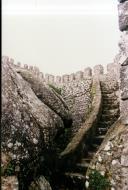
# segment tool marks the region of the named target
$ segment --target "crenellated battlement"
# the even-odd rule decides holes
[[[38,77],[47,83],[55,84],[57,85],[62,84],[66,84],[74,81],[78,81],[94,77],[95,76],[102,76],[107,74],[107,75],[114,76],[119,76],[119,65],[114,62],[115,63],[109,63],[107,66],[107,73],[105,74],[104,71],[104,67],[101,65],[97,65],[93,67],[93,69],[89,67],[86,68],[82,71],[77,71],[76,73],[66,74],[65,74],[61,76],[55,76],[47,73],[45,74],[40,71],[38,67],[34,66],[32,66],[25,64],[23,65],[19,62],[15,63],[14,60],[15,59],[10,58],[7,56],[2,56],[2,61],[7,62],[8,62],[16,68],[19,68],[27,70],[33,73],[34,73],[34,75]]]

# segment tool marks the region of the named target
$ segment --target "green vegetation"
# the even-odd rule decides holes
[[[55,85],[49,84],[48,84],[50,88],[51,88],[57,93],[60,95],[61,95],[61,90],[63,89],[53,86]]]
[[[91,89],[91,96],[93,100],[95,93],[96,95],[96,86],[93,85]]]
[[[92,170],[90,174],[89,175],[89,189],[92,190],[109,190],[110,188],[110,183],[106,176],[101,175],[101,173],[100,172],[96,170]]]
[[[15,165],[14,164],[10,162],[7,166],[7,168],[6,168],[4,173],[6,174],[4,175],[10,176],[14,174],[15,170]]]

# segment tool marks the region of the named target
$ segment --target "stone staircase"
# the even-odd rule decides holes
[[[103,140],[107,132],[110,127],[118,118],[120,114],[119,109],[119,102],[115,94],[115,91],[111,90],[107,90],[109,89],[101,82],[102,102],[102,113],[97,126],[96,133],[86,152],[84,152],[82,159],[78,161],[74,167],[69,169],[68,167],[66,171],[64,174],[61,178],[63,182],[60,183],[64,184],[65,183],[66,184],[66,188],[65,189],[63,185],[61,186],[60,184],[60,187],[55,189],[56,190],[84,190],[85,188],[85,184],[86,172],[90,162],[97,151]]]

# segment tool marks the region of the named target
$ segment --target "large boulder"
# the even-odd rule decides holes
[[[45,104],[49,107],[57,114],[61,117],[66,127],[70,126],[72,121],[70,112],[69,111],[68,107],[60,95],[52,88],[51,88],[46,84],[39,78],[35,76],[34,75],[33,73],[24,69],[20,69],[20,67],[17,71],[30,85],[32,89],[38,98]]]
[[[29,190],[52,190],[52,189],[49,183],[45,178],[44,176],[40,176],[39,178],[35,179],[36,180],[32,182],[29,187]]]
[[[20,74],[16,73],[14,68],[10,65],[7,60],[2,62],[2,109],[1,128],[2,140],[1,144],[2,154],[2,175],[11,176],[18,176],[20,187],[22,189],[27,189],[27,185],[37,173],[39,168],[42,175],[43,173],[43,163],[47,161],[48,156],[53,161],[54,154],[56,151],[56,144],[55,139],[59,132],[64,129],[64,125],[61,117],[57,114],[49,107],[40,100],[35,94],[31,88],[29,83],[22,78]],[[47,168],[44,169],[47,170]]]

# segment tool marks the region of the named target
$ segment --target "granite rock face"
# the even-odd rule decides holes
[[[40,168],[40,164],[45,160],[45,155],[48,151],[50,155],[50,149],[52,152],[51,156],[54,156],[54,152],[56,152],[55,148],[56,144],[55,139],[59,132],[64,129],[64,125],[62,120],[60,116],[58,115],[50,108],[39,99],[35,94],[31,88],[28,82],[23,79],[20,74],[17,74],[11,65],[7,62],[2,62],[2,112],[1,127],[2,141],[1,145],[2,153],[2,167],[3,175],[16,175],[24,177],[27,181],[27,175],[36,175],[35,171],[37,166]],[[22,176],[25,174],[26,176]]]
[[[9,176],[7,177],[2,177],[1,179],[2,185],[1,183],[2,187],[2,190],[18,190],[19,188],[18,180],[16,176]]]
[[[17,71],[24,79],[26,81],[30,84],[30,86],[38,98],[51,109],[58,115],[60,116],[63,121],[65,125],[65,128],[67,125],[67,127],[71,125],[72,121],[71,115],[69,111],[68,107],[62,98],[58,93],[56,93],[54,89],[52,89],[46,84],[43,81],[36,77],[30,72],[26,70],[22,69],[18,69]]]
[[[41,176],[38,178],[30,184],[29,189],[30,190],[52,190],[50,185],[48,181],[43,177],[45,176]]]

